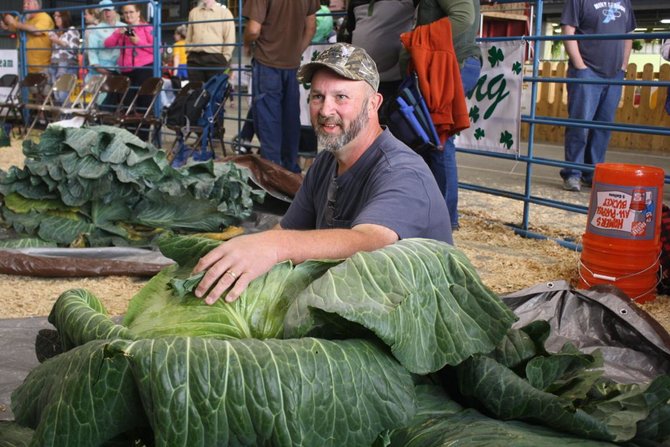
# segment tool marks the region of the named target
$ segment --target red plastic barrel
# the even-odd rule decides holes
[[[663,169],[656,167],[615,163],[604,163],[596,165],[590,200],[586,231],[582,239],[582,249],[580,265],[580,288],[586,288],[598,284],[608,283],[617,286],[633,300],[640,303],[654,300],[658,278],[659,258],[661,249],[660,234],[664,177]]]

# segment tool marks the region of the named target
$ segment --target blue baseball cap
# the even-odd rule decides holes
[[[99,3],[100,9],[105,10],[115,10],[112,0],[101,0]]]

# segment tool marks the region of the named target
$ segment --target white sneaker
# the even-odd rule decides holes
[[[563,189],[569,191],[573,191],[577,192],[581,191],[581,188],[580,179],[576,177],[569,177],[564,179],[563,184]]]

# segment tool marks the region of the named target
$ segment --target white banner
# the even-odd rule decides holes
[[[456,147],[462,148],[519,154],[520,125],[524,46],[524,41],[513,41],[509,42],[485,42],[481,44],[483,61],[481,74],[476,86],[467,98],[471,127],[457,134],[455,142]]]
[[[15,49],[4,49],[0,51],[0,76],[7,74],[18,74],[18,51]]]

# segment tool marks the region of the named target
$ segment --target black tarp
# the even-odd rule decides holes
[[[612,286],[597,286],[588,291],[572,289],[566,281],[557,281],[537,285],[502,297],[504,302],[520,317],[514,327],[520,327],[539,319],[549,321],[552,333],[546,343],[547,351],[556,352],[567,342],[571,342],[582,351],[588,353],[598,349],[602,352],[605,364],[605,376],[621,383],[635,383],[646,382],[659,375],[670,373],[670,334],[655,320],[640,308],[618,289]]]

